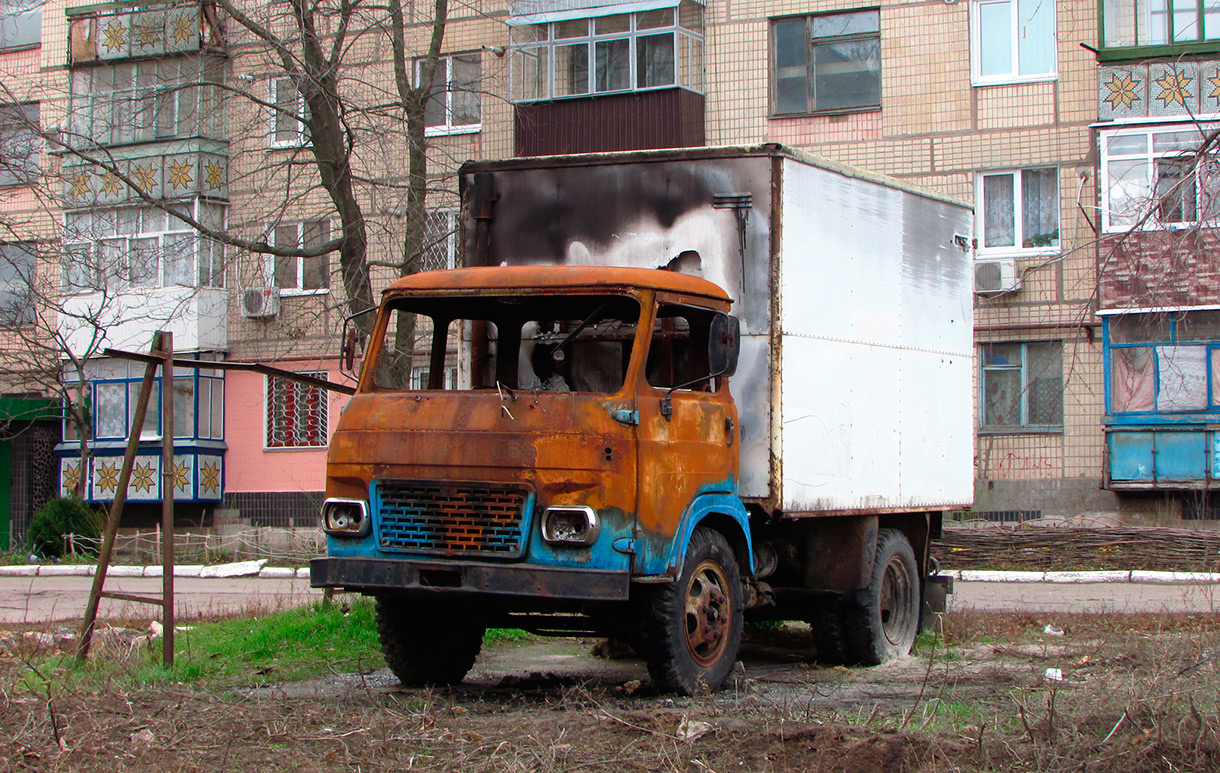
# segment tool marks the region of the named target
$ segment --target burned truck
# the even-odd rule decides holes
[[[329,552],[311,563],[312,584],[375,596],[378,632],[387,663],[405,684],[459,682],[474,664],[487,626],[513,627],[544,634],[592,634],[619,638],[640,652],[658,688],[680,692],[718,688],[731,672],[746,619],[806,621],[818,659],[829,663],[876,664],[909,652],[921,621],[921,600],[935,583],[928,550],[947,512],[968,506],[972,493],[972,315],[969,243],[973,213],[959,202],[777,145],[472,161],[461,169],[461,269],[422,273],[395,281],[385,292],[353,395],[330,442],[323,521]]]

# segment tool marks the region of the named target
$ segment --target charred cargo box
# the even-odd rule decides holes
[[[970,262],[971,209],[964,204],[890,179],[775,145],[561,156],[468,163],[461,169],[463,262],[468,266],[535,265],[667,268],[704,277],[727,291],[742,327],[740,365],[729,383],[741,420],[739,496],[770,513],[805,515],[934,511],[967,506],[972,498],[972,308]]]

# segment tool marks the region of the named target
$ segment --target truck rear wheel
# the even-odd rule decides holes
[[[712,529],[698,528],[692,534],[681,574],[676,582],[650,589],[642,623],[642,643],[651,678],[659,689],[689,695],[701,687],[716,691],[728,676],[737,657],[743,627],[743,592],[739,569],[733,551],[724,536]]]
[[[914,642],[919,620],[919,580],[918,567],[911,545],[903,533],[894,529],[881,529],[878,535],[872,578],[864,594],[864,604],[845,609],[845,631],[848,653],[852,661],[865,665],[876,665],[909,654]]]
[[[412,602],[400,599],[379,597],[376,602],[375,616],[381,649],[390,670],[406,686],[447,685],[459,683],[472,667],[480,651],[485,627],[432,604]]]

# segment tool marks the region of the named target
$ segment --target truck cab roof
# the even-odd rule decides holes
[[[425,293],[454,294],[486,293],[495,291],[541,293],[549,291],[578,292],[601,292],[631,289],[646,289],[700,297],[727,305],[733,301],[718,285],[701,278],[662,269],[556,266],[498,266],[422,272],[398,279],[384,291],[387,297]]]

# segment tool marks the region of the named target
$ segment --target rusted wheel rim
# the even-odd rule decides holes
[[[728,591],[727,577],[720,565],[711,560],[704,560],[696,568],[687,584],[684,621],[685,637],[688,650],[694,661],[702,667],[709,667],[720,659],[727,646],[733,611]]]
[[[880,594],[880,610],[882,629],[887,640],[894,645],[901,645],[905,641],[911,622],[911,603],[913,591],[912,579],[907,566],[900,556],[893,556],[885,567]]]

